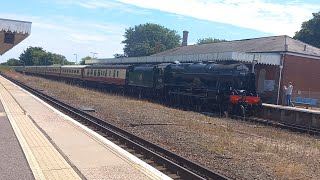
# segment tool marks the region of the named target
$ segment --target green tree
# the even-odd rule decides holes
[[[124,50],[125,56],[131,57],[146,56],[151,55],[156,53],[156,43],[160,43],[159,52],[177,47],[180,45],[180,41],[181,37],[177,33],[176,31],[169,29],[157,24],[147,23],[145,24],[141,24],[134,27],[131,27],[125,30],[125,35],[124,33],[125,40],[121,42],[125,45]]]
[[[40,65],[51,65],[55,64],[66,65],[70,65],[75,63],[67,61],[66,57],[62,55],[50,52],[46,52],[42,47],[29,47],[20,55],[19,59],[27,66]]]
[[[313,17],[313,18],[309,20],[302,23],[301,30],[295,33],[294,39],[297,39],[314,46],[320,48],[320,12],[316,13],[312,13]]]
[[[215,43],[219,42],[223,42],[227,41],[223,39],[218,39],[210,37],[208,38],[206,38],[198,39],[197,42],[198,45],[205,44]]]
[[[7,60],[7,62],[3,63],[1,63],[1,65],[14,66],[23,66],[23,62],[19,60],[14,58],[9,58],[11,59]]]
[[[85,61],[87,60],[91,60],[92,58],[89,56],[85,56],[87,57],[82,58],[80,62],[80,65],[85,65]]]
[[[19,59],[23,62],[24,62],[26,66],[39,65],[39,60],[42,59],[38,56],[43,56],[41,55],[45,53],[46,52],[42,49],[44,48],[38,47],[29,47],[20,55]]]

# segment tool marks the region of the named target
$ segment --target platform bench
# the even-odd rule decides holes
[[[298,104],[308,105],[307,106],[307,107],[310,106],[317,106],[318,100],[318,99],[311,98],[295,97],[294,98],[293,103]]]

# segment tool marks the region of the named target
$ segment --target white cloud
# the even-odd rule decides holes
[[[45,17],[45,18],[34,16],[22,16],[11,14],[0,14],[0,17],[4,17],[10,19],[27,20],[32,22],[32,31],[30,36],[12,49],[0,57],[0,62],[4,62],[10,58],[18,58],[23,51],[25,49],[30,46],[39,46],[48,51],[61,54],[67,57],[68,60],[75,61],[74,53],[78,55],[78,60],[83,57],[90,55],[90,52],[98,52],[97,57],[111,57],[116,53],[121,53],[123,46],[121,43],[126,25],[121,24],[103,23],[86,22],[81,19],[62,17]]]
[[[180,15],[183,15],[215,22],[226,23],[245,28],[249,28],[265,32],[276,34],[285,34],[293,36],[295,31],[299,30],[302,22],[307,20],[312,17],[311,13],[319,11],[320,5],[303,4],[296,2],[289,2],[286,4],[279,4],[273,3],[263,0],[187,0],[189,1],[183,0],[147,0],[149,1],[141,0],[117,0],[117,1],[128,4],[144,8],[155,9]]]
[[[103,0],[56,0],[55,2],[60,4],[68,6],[72,5],[76,5],[84,8],[91,9],[115,9],[119,10],[119,12],[127,13],[140,14],[150,14],[150,12],[146,10],[140,10],[142,9],[137,10],[137,9],[130,5],[119,2],[113,1],[107,0],[109,1]]]

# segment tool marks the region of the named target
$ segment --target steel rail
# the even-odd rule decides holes
[[[88,124],[96,128],[101,132],[113,137],[113,138],[117,139],[128,147],[148,158],[153,160],[156,165],[161,165],[165,167],[170,171],[175,173],[177,175],[182,179],[230,179],[222,175],[198,164],[182,157],[159,146],[141,138],[130,133],[120,128],[106,122],[98,118],[88,114],[78,109],[58,100],[47,95],[37,90],[26,85],[26,84],[5,75],[1,74],[2,76],[33,94],[52,105],[75,117],[79,120],[83,121]]]
[[[245,118],[241,116],[231,115],[231,117],[243,120],[244,121],[254,122],[267,125],[289,130],[297,132],[306,133],[313,135],[320,135],[320,129],[304,126],[282,122],[272,120],[264,119],[256,117],[245,117]]]

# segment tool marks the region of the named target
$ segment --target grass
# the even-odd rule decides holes
[[[279,163],[275,163],[273,167],[274,169],[275,174],[281,179],[308,179],[311,177],[307,174],[305,174],[305,173],[308,168],[304,165],[300,163],[296,162],[277,162]]]

